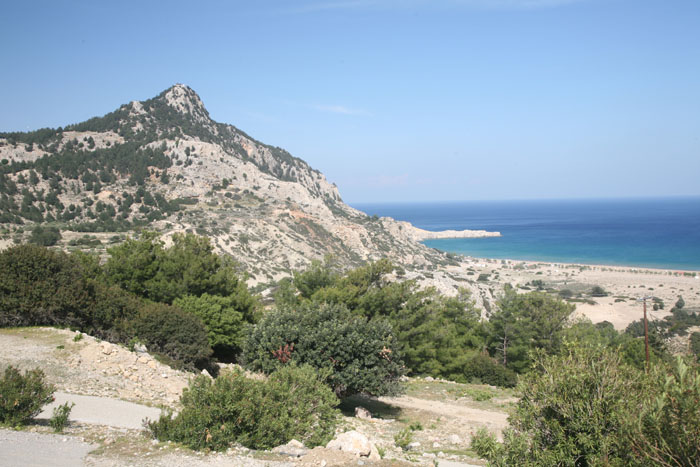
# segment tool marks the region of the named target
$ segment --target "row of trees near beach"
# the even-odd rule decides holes
[[[403,270],[385,259],[350,270],[343,270],[329,258],[278,282],[267,306],[245,285],[245,274],[231,258],[217,256],[207,238],[189,234],[175,234],[167,246],[155,233],[144,233],[108,250],[106,261],[81,252],[69,253],[34,245],[17,245],[0,253],[0,326],[52,325],[74,328],[126,346],[144,345],[166,363],[188,370],[207,369],[216,376],[216,360],[241,363],[244,368],[269,374],[268,382],[250,382],[240,373],[228,373],[213,381],[197,378],[183,396],[181,413],[165,415],[149,426],[156,437],[178,441],[197,449],[225,449],[234,441],[258,448],[282,444],[295,437],[312,445],[324,443],[335,430],[338,400],[358,392],[376,396],[401,393],[403,375],[423,375],[468,383],[480,383],[517,388],[520,400],[502,444],[481,432],[472,446],[495,465],[511,465],[517,460],[529,465],[692,465],[700,456],[700,423],[697,406],[700,390],[697,361],[693,356],[676,361],[665,351],[660,333],[653,342],[650,368],[644,368],[644,341],[638,337],[636,324],[621,334],[609,324],[572,319],[574,306],[547,292],[518,293],[508,286],[486,320],[465,288],[452,297],[403,278]],[[683,324],[698,318],[694,311],[673,312]],[[290,390],[305,387],[306,397]]]

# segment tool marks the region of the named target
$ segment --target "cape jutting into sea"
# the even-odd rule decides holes
[[[588,264],[615,265],[685,270],[700,270],[700,197],[684,198],[510,201],[493,201],[353,204],[354,207],[371,215],[386,216],[410,222],[418,227],[433,231],[446,230],[481,229],[501,232],[502,236],[490,238],[426,240],[425,245],[438,249],[474,257]]]

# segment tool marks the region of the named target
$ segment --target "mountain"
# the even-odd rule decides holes
[[[40,239],[59,230],[63,248],[90,248],[100,252],[129,233],[144,229],[160,231],[165,238],[176,232],[193,232],[210,237],[217,251],[232,255],[251,274],[250,284],[268,284],[331,253],[342,266],[353,266],[370,259],[388,257],[410,270],[431,270],[440,265],[457,264],[453,256],[428,248],[418,242],[422,238],[437,235],[388,218],[371,217],[343,203],[336,186],[328,182],[322,173],[280,148],[264,144],[231,125],[213,121],[198,95],[186,85],[177,84],[152,99],[128,103],[107,115],[57,129],[43,129],[27,133],[0,133],[0,226],[4,243],[26,240],[32,235]],[[470,235],[457,232],[450,235]]]

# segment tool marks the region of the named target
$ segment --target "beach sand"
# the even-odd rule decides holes
[[[639,299],[643,297],[657,297],[664,302],[664,310],[653,310],[653,300],[647,299],[647,310],[650,319],[663,319],[681,295],[688,309],[700,308],[700,273],[693,272],[632,267],[595,265],[585,265],[473,258],[465,258],[462,265],[445,269],[451,277],[465,279],[472,283],[481,274],[489,274],[487,281],[475,281],[482,294],[486,287],[494,300],[507,282],[520,291],[537,290],[532,281],[541,281],[546,290],[570,290],[576,295],[580,293],[587,302],[572,301],[576,306],[575,315],[586,317],[595,323],[609,320],[617,330],[624,330],[628,324],[643,317],[643,304]],[[593,286],[601,286],[608,294],[603,297],[591,297],[590,293]]]

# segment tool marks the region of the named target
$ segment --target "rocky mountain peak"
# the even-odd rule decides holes
[[[190,116],[196,121],[203,123],[209,123],[211,120],[208,112],[198,94],[192,89],[186,85],[178,83],[174,85],[162,93],[160,97],[164,98],[165,103],[180,113]]]

